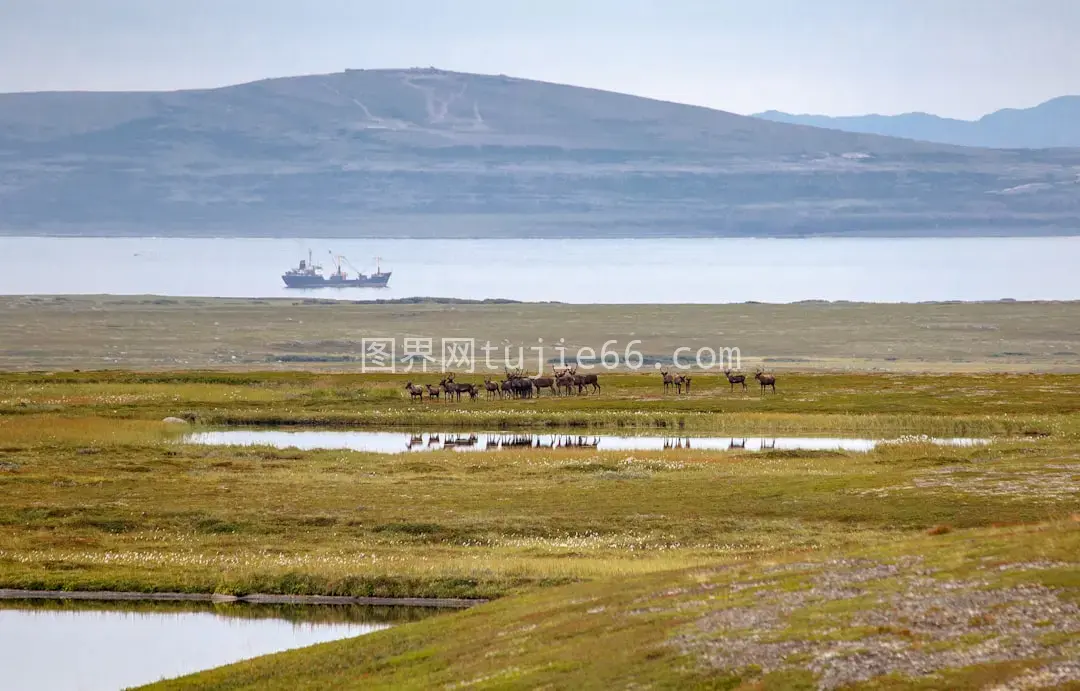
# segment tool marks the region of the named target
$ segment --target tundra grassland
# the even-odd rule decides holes
[[[1043,326],[1039,349],[1070,353],[1077,312],[1033,303],[899,307],[944,310],[952,324],[978,325],[941,341],[948,329],[930,328],[940,353],[963,350],[971,360],[947,372],[948,357],[872,362],[904,371],[874,372],[838,351],[828,367],[802,361],[798,343],[776,354],[777,393],[732,389],[723,374],[697,372],[689,394],[664,393],[659,373],[600,373],[601,394],[469,401],[409,400],[405,382],[435,383],[441,374],[359,374],[353,363],[337,363],[342,371],[305,371],[322,363],[266,362],[265,352],[210,345],[259,341],[291,315],[306,358],[343,338],[348,309],[377,321],[398,312],[416,327],[379,326],[420,336],[440,318],[425,305],[183,304],[106,300],[98,317],[48,298],[34,310],[13,298],[0,320],[9,335],[17,323],[34,336],[35,353],[21,354],[7,341],[0,361],[8,371],[0,374],[0,588],[493,598],[474,609],[411,622],[361,638],[270,656],[161,684],[163,688],[425,688],[463,684],[486,688],[607,688],[637,684],[661,688],[1067,688],[1080,682],[1080,379],[1062,354],[1016,362],[986,354]],[[809,435],[890,438],[869,452],[541,449],[400,454],[188,444],[184,434],[220,427],[503,430],[754,436]],[[105,365],[78,360],[77,328],[48,313],[71,308],[88,344],[113,348],[117,359]],[[169,369],[156,338],[174,327],[178,349],[188,342],[200,369]],[[921,435],[989,438],[977,446],[938,446]],[[794,334],[790,338],[833,339],[856,322],[846,319],[816,335]],[[566,306],[461,306],[482,311],[560,309]],[[819,314],[799,322],[805,331],[830,322]],[[129,307],[157,322],[116,318]],[[481,374],[458,373],[459,380],[480,383]],[[167,415],[188,419],[189,424],[163,424]],[[624,331],[637,332],[640,315]]]
[[[380,454],[332,450],[305,451],[264,447],[209,447],[183,443],[182,432],[158,420],[76,415],[70,410],[6,415],[1,419],[0,586],[14,588],[497,598],[536,585],[619,576],[782,554],[827,551],[945,525],[958,529],[1035,522],[1064,517],[1077,509],[1073,445],[1079,424],[1076,414],[1043,414],[987,446],[942,448],[918,439],[883,445],[868,453],[805,451],[725,452],[682,450],[626,453],[568,449],[527,449],[485,453]]]
[[[890,539],[866,546],[823,554],[758,559],[544,589],[357,638],[262,657],[145,687],[153,690],[381,689],[477,688],[486,689],[584,688],[727,689],[763,690],[858,689],[890,690],[1080,689],[1080,522],[1062,521],[1034,525],[976,529]]]
[[[677,347],[700,348],[739,347],[745,370],[759,365],[781,370],[958,372],[1017,371],[1080,372],[1080,302],[1008,302],[897,304],[842,303],[670,305],[463,304],[440,302],[362,304],[310,298],[236,299],[94,296],[0,296],[0,370],[121,368],[135,370],[213,369],[358,370],[362,337],[396,337],[400,353],[404,337],[433,338],[437,349],[441,338],[472,338],[501,347],[490,356],[500,368],[509,344],[512,360],[523,346],[529,370],[536,370],[531,348],[542,338],[549,348],[564,338],[569,357],[584,345],[596,349],[614,339],[621,354],[632,340],[650,362],[670,359]]]
[[[601,394],[513,401],[413,402],[404,397],[402,376],[282,373],[11,373],[0,376],[0,586],[18,588],[494,598],[540,585],[597,579],[871,543],[944,525],[959,529],[1060,519],[1076,510],[1074,447],[1080,428],[1080,375],[951,375],[917,380],[897,374],[790,375],[780,379],[779,393],[731,392],[725,379],[706,382],[687,395],[664,394],[658,375],[610,375]],[[868,453],[674,450],[626,453],[579,449],[527,449],[465,454],[447,450],[408,455],[253,447],[211,447],[182,443],[185,431],[239,424],[368,425],[379,422],[415,430],[438,424],[558,429],[663,428],[663,433],[818,434],[901,437]],[[993,437],[989,446],[942,448],[911,435],[929,434]],[[162,424],[166,415],[186,415],[195,426]]]

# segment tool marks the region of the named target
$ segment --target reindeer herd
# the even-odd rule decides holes
[[[682,394],[684,390],[689,394],[691,383],[691,375],[678,374],[672,375],[669,371],[660,370],[665,394],[670,392],[671,388],[675,389],[677,394]],[[762,394],[769,387],[775,392],[775,375],[766,374],[759,369],[754,376],[761,386]],[[744,391],[747,389],[746,376],[742,374],[734,374],[729,370],[723,370],[730,385],[730,391],[734,391],[735,385],[741,385]]]
[[[476,401],[482,389],[488,399],[525,398],[539,397],[545,389],[553,396],[577,394],[600,393],[601,389],[596,373],[578,374],[576,366],[559,370],[553,368],[552,376],[529,376],[521,369],[514,370],[506,369],[504,379],[496,381],[487,376],[481,385],[455,381],[455,374],[451,372],[436,385],[428,384],[420,386],[408,381],[404,387],[411,399],[420,400],[424,398],[461,401],[463,394]]]
[[[436,385],[430,384],[418,385],[409,380],[404,388],[412,400],[422,400],[426,397],[430,400],[460,401],[464,393],[471,400],[476,400],[482,390],[488,399],[528,398],[539,397],[545,389],[551,396],[599,394],[601,389],[596,373],[578,374],[576,366],[560,370],[554,368],[551,376],[538,375],[530,376],[520,369],[515,370],[505,369],[505,379],[498,380],[486,376],[482,384],[455,382],[455,373],[449,373]],[[661,370],[664,393],[669,393],[673,388],[677,394],[690,394],[692,375]],[[758,370],[753,377],[760,385],[763,395],[769,387],[775,394],[776,388],[776,376]],[[730,391],[734,391],[736,385],[741,385],[743,390],[747,389],[747,375],[733,373],[729,370],[724,370],[725,375],[730,385]]]

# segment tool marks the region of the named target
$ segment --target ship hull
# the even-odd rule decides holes
[[[308,289],[319,288],[369,287],[376,288],[386,287],[392,272],[388,272],[359,278],[340,279],[326,278],[322,276],[298,275],[284,274],[282,278],[288,288]]]

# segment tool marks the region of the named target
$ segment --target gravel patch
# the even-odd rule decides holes
[[[681,651],[716,669],[741,670],[756,667],[763,673],[782,670],[807,669],[816,674],[818,689],[829,690],[891,674],[912,678],[973,665],[1032,659],[1075,659],[1080,651],[1080,605],[1060,597],[1060,592],[1034,583],[994,589],[986,579],[945,580],[931,577],[932,571],[921,566],[921,560],[908,558],[891,564],[866,560],[836,560],[813,565],[799,564],[774,568],[776,572],[807,572],[808,588],[792,591],[762,589],[751,593],[756,603],[708,612],[673,641]],[[1001,689],[1050,687],[1069,681],[1080,681],[1080,664],[1055,661],[1011,681]],[[810,634],[789,629],[790,617],[805,609],[823,623]],[[833,617],[811,608],[846,599],[852,607]],[[1057,568],[1057,562],[1034,562],[1014,565],[1013,569]]]

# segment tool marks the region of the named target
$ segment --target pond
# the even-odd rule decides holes
[[[824,437],[700,436],[651,436],[568,433],[535,434],[529,433],[470,431],[436,432],[285,430],[222,430],[192,433],[182,438],[185,443],[208,445],[263,445],[304,450],[325,449],[343,449],[391,454],[449,449],[460,451],[490,451],[506,449],[526,449],[581,448],[603,450],[660,450],[671,449],[738,450],[834,450],[864,452],[887,440],[868,438]],[[911,438],[942,445],[972,445],[988,442],[984,439],[917,437]]]
[[[111,691],[183,675],[274,652],[371,633],[401,622],[435,613],[431,611],[412,612],[419,608],[385,607],[218,605],[187,603],[159,603],[123,606],[117,603],[74,603],[59,601],[0,602],[0,648],[3,652],[2,688],[23,691],[50,690]]]

